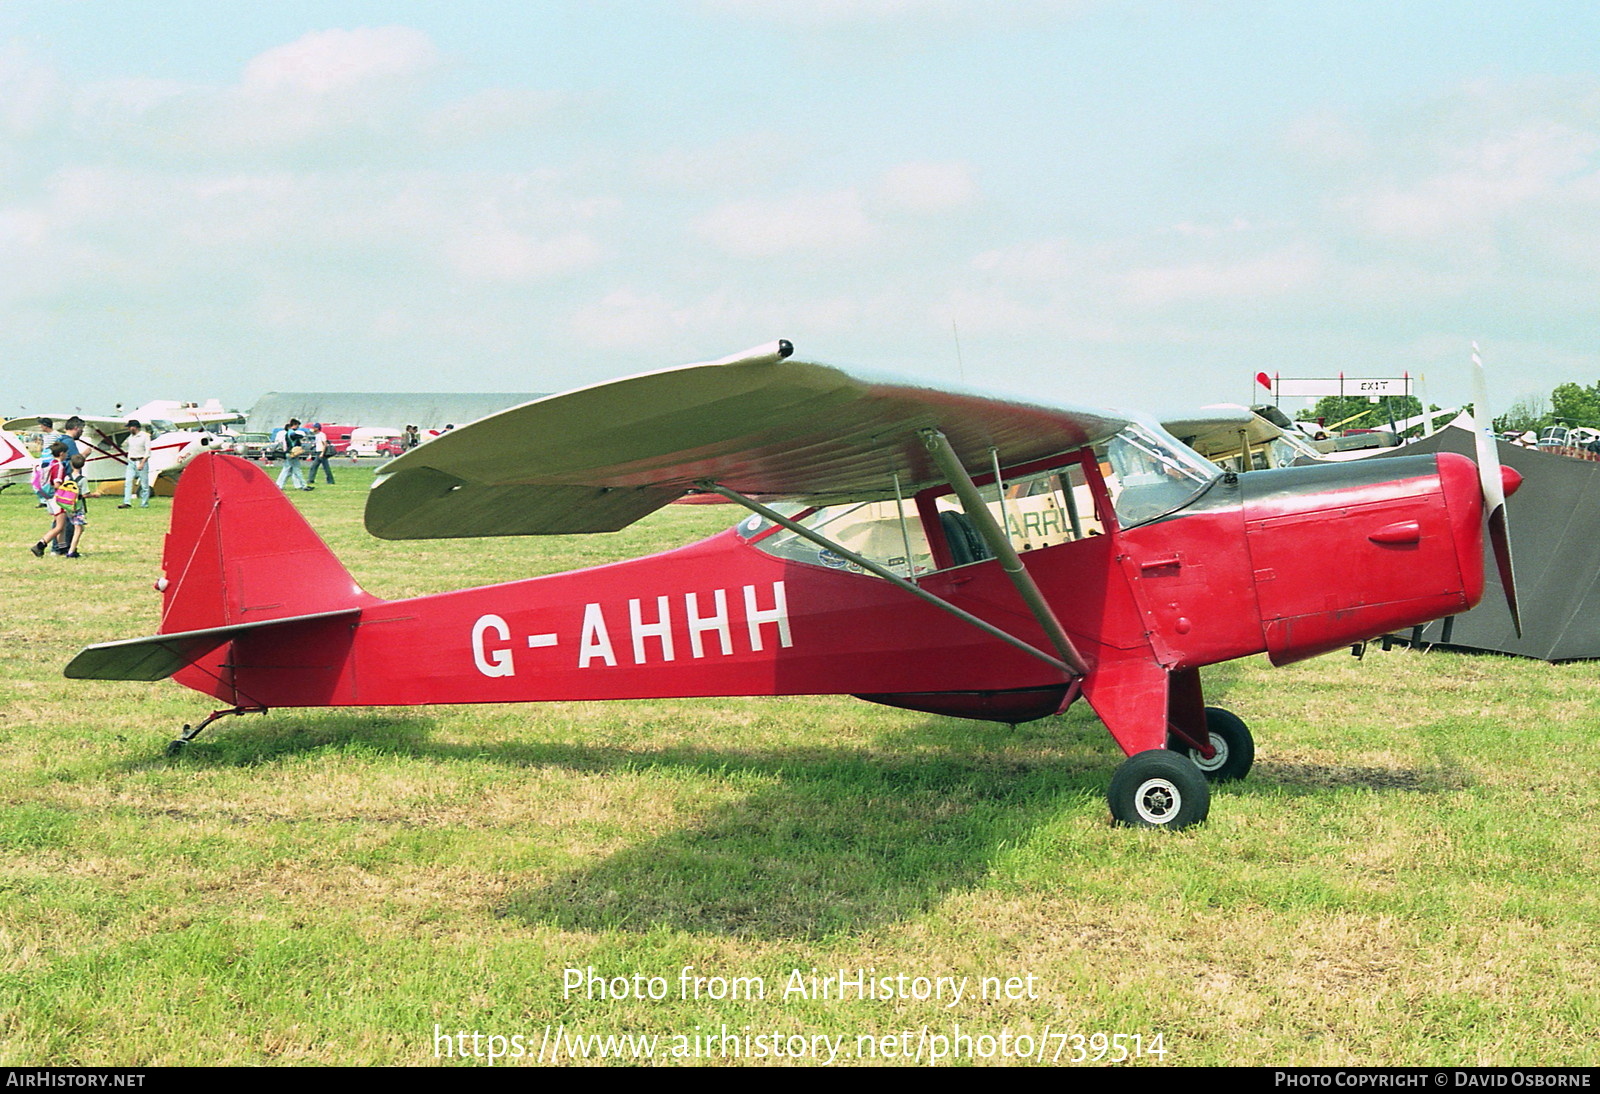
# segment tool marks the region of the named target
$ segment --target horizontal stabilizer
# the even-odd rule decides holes
[[[65,668],[65,676],[74,679],[98,679],[152,681],[166,678],[241,634],[262,629],[360,615],[360,607],[164,634],[93,645],[81,650]]]

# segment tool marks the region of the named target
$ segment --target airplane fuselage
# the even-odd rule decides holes
[[[771,555],[736,528],[647,559],[395,602],[358,595],[359,613],[345,619],[245,633],[177,675],[178,681],[231,703],[248,706],[390,705],[708,696],[846,693],[925,710],[1018,721],[1053,713],[1079,694],[1072,677],[867,573]],[[1083,690],[1105,720],[1129,752],[1165,741],[1165,724],[1118,730],[1153,701],[1144,694],[1171,675],[1262,651],[1281,664],[1469,608],[1482,594],[1480,496],[1474,466],[1461,456],[1443,456],[1252,473],[1218,482],[1193,502],[1151,523],[1120,530],[1107,513],[1107,532],[1024,552],[1025,564],[1091,668]],[[1034,644],[1047,640],[994,559],[920,574],[918,584],[931,593]],[[282,611],[280,581],[248,580],[248,558],[225,583],[235,600],[227,623]],[[168,576],[188,563],[169,541]],[[177,619],[169,600],[170,631],[205,621]],[[316,547],[305,545],[298,556],[315,568]]]

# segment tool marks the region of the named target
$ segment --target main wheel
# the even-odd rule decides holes
[[[1114,772],[1108,795],[1113,820],[1122,825],[1179,829],[1205,820],[1209,810],[1209,787],[1205,776],[1186,755],[1165,749],[1152,749],[1132,755]]]
[[[1211,782],[1227,782],[1244,778],[1252,766],[1255,753],[1253,738],[1246,724],[1236,715],[1222,708],[1206,707],[1205,712],[1209,742],[1215,751],[1212,758],[1206,760],[1196,751],[1186,746],[1181,749]]]

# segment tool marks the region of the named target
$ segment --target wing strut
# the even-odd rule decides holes
[[[1000,528],[944,433],[936,429],[926,429],[921,432],[928,451],[954,489],[967,515],[1039,624],[1063,660],[1077,676],[1087,676],[1088,668],[1013,547],[1004,531]]]
[[[753,512],[836,554],[921,599],[1071,676],[1085,675],[1083,668],[1075,669],[1068,663],[935,595],[821,534],[799,524],[770,508],[738,492],[713,481],[703,481],[696,484],[702,490],[719,495],[744,506]]]

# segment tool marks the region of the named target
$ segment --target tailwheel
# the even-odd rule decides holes
[[[1130,756],[1114,773],[1108,793],[1110,808],[1115,823],[1129,826],[1179,829],[1204,821],[1208,815],[1210,790],[1205,776],[1186,755],[1165,749],[1152,749]]]
[[[169,757],[176,757],[182,754],[187,745],[191,742],[207,727],[222,717],[255,713],[266,714],[267,708],[263,706],[242,706],[229,709],[214,711],[197,725],[191,726],[185,723],[182,733],[166,746],[165,754]]]
[[[1209,781],[1221,783],[1244,778],[1251,768],[1255,753],[1253,738],[1245,722],[1232,712],[1216,707],[1205,707],[1206,731],[1215,754],[1209,759],[1203,758],[1198,751],[1184,746],[1179,750],[1191,759]]]

